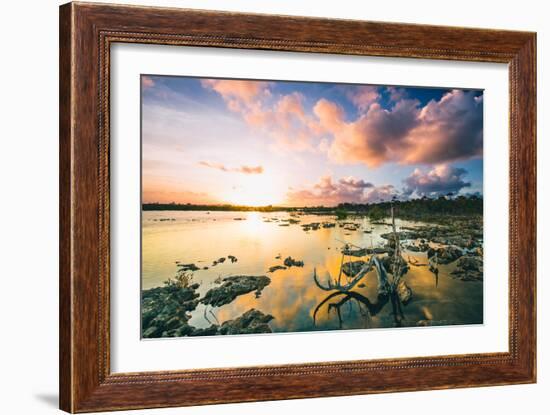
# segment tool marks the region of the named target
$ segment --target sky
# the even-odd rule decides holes
[[[483,166],[483,92],[479,90],[302,82],[204,78],[141,75],[142,103],[142,194],[144,203],[234,204],[253,206],[334,206],[340,203],[375,203],[396,197],[402,200],[421,197],[436,197],[448,194],[482,194]]]

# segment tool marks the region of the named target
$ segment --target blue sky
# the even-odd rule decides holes
[[[143,196],[144,202],[211,203],[301,205],[334,205],[342,202],[371,203],[397,196],[402,199],[426,196],[433,197],[450,192],[464,194],[482,192],[483,91],[429,88],[277,81],[212,79],[143,75],[141,80],[142,92]]]

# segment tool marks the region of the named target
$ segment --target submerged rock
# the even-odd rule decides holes
[[[202,304],[209,304],[215,307],[230,303],[238,296],[254,291],[256,291],[256,295],[258,298],[264,287],[270,284],[271,280],[268,276],[231,276],[223,279],[221,286],[210,289],[200,301]]]
[[[261,311],[254,309],[250,309],[238,318],[224,322],[219,328],[219,334],[224,335],[245,334],[268,333],[273,332],[268,324],[274,317],[271,315],[262,313]]]
[[[293,266],[302,267],[304,266],[304,262],[299,260],[296,260],[289,256],[290,257],[285,258],[284,263],[285,266],[290,268],[291,267]]]

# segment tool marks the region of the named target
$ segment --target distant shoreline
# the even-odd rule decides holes
[[[365,204],[344,203],[334,206],[291,207],[279,206],[247,206],[226,204],[222,205],[208,205],[165,203],[142,203],[142,211],[207,211],[246,212],[261,212],[265,213],[274,212],[304,213],[313,214],[331,214],[336,216],[340,219],[355,215],[366,216],[374,220],[381,219],[389,216],[391,202],[381,202],[377,203]],[[442,197],[435,199],[425,198],[393,202],[397,217],[421,220],[479,216],[483,216],[483,198],[476,196],[459,196],[454,198]]]

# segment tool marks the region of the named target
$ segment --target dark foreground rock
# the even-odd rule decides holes
[[[195,310],[199,301],[198,299],[199,295],[196,291],[200,284],[192,284],[186,287],[183,287],[173,283],[170,283],[164,286],[143,291],[141,300],[142,308],[142,333],[143,337],[148,338],[169,337],[189,335],[196,329],[188,324],[190,317],[189,312]]]
[[[200,301],[202,303],[218,307],[231,302],[238,296],[254,291],[256,291],[256,295],[258,298],[264,287],[270,284],[271,280],[268,276],[231,276],[223,279],[220,286],[210,289]]]
[[[254,309],[250,309],[238,318],[224,322],[219,328],[218,332],[222,335],[247,334],[268,333],[273,332],[268,324],[274,317],[271,315],[262,313],[261,311]]]
[[[253,309],[249,310],[238,318],[224,322],[220,325],[214,324],[205,328],[198,328],[189,324],[190,312],[195,310],[199,303],[199,295],[196,291],[200,285],[196,283],[188,283],[181,278],[175,280],[169,279],[164,286],[142,291],[142,337],[148,338],[221,335],[234,334],[270,333],[271,329],[268,324],[274,317]],[[248,292],[265,287],[270,282],[268,277],[251,277],[240,277],[241,291],[248,281],[250,290]],[[228,299],[227,292],[225,297],[221,296],[220,301]],[[229,290],[224,279],[225,291]],[[231,295],[236,294],[233,290]]]
[[[463,281],[479,281],[483,280],[483,260],[478,256],[464,256],[457,261],[457,269],[451,272],[451,276],[454,278],[457,278]]]

